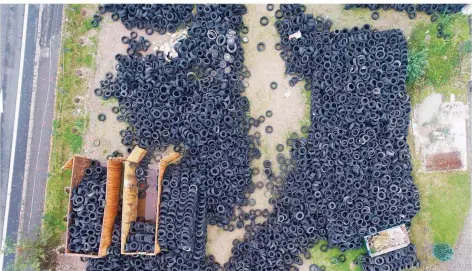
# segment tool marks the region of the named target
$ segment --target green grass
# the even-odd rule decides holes
[[[71,102],[73,98],[86,92],[86,79],[77,75],[77,70],[83,68],[94,69],[97,37],[89,37],[91,46],[86,46],[78,44],[78,38],[86,36],[91,28],[90,21],[90,16],[81,16],[81,10],[87,5],[67,5],[64,9],[66,19],[63,30],[62,46],[63,50],[61,55],[55,104],[55,115],[53,126],[52,147],[50,161],[50,173],[47,182],[45,205],[45,210],[43,218],[43,232],[53,233],[48,243],[53,247],[61,243],[65,226],[62,219],[66,214],[67,196],[64,192],[64,187],[69,186],[72,172],[60,169],[72,155],[80,153],[83,143],[83,134],[87,128],[89,118],[87,114],[81,114],[80,105]]]
[[[329,249],[325,252],[320,251],[320,246],[327,243],[327,241],[322,241],[311,249],[310,252],[312,256],[310,262],[319,266],[325,266],[327,271],[360,271],[361,269],[359,265],[354,265],[353,262],[359,256],[367,253],[367,250],[364,248],[354,250],[350,250],[343,253],[341,253],[339,249],[335,248],[333,249]],[[344,263],[338,262],[334,264],[330,261],[333,257],[336,258],[341,254],[343,254],[346,256],[346,260]]]
[[[411,151],[413,167],[413,179],[420,192],[421,211],[413,218],[410,233],[410,238],[413,244],[417,245],[417,254],[422,263],[421,270],[427,269],[438,262],[432,255],[432,246],[436,243],[446,243],[454,247],[461,232],[468,214],[471,199],[470,190],[470,177],[468,172],[459,171],[449,172],[421,173],[419,170],[421,163],[417,154],[413,151]],[[409,142],[412,150],[414,150],[412,139],[410,135]]]
[[[303,119],[300,120],[300,127],[305,126],[309,126],[311,123],[310,114],[311,116],[311,91],[304,90],[303,86],[300,90],[302,95],[302,98],[304,102],[304,115]],[[305,85],[305,81],[302,81],[303,85]]]
[[[433,231],[433,237],[434,243],[446,243],[452,246],[454,246],[459,235],[467,215],[469,209],[468,207],[470,203],[470,184],[468,172],[454,172],[440,177],[441,182],[436,185],[429,183],[431,192],[427,197],[428,204],[424,207],[424,211],[434,214],[431,218],[430,224]],[[435,176],[435,183],[439,179]]]
[[[467,82],[468,78],[461,74],[462,64],[469,65],[470,53],[469,46],[470,40],[469,27],[466,15],[460,14],[453,14],[455,15],[441,16],[436,23],[420,23],[414,27],[408,43],[409,57],[410,62],[414,64],[418,62],[422,64],[413,66],[409,69],[408,78],[408,87],[413,105],[421,101],[427,96],[433,92],[445,94],[453,93],[462,96],[465,90],[455,88],[456,81]],[[447,39],[437,37],[438,30],[437,29],[438,25],[442,25],[445,33],[451,37]],[[426,61],[424,65],[424,57]]]

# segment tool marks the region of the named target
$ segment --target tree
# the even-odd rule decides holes
[[[28,236],[24,236],[15,243],[8,237],[5,241],[5,246],[1,252],[1,253],[6,254],[15,253],[15,262],[8,266],[7,269],[9,271],[22,271],[31,268],[35,270],[40,270],[42,265],[47,261],[47,257],[51,249],[49,239],[51,236],[48,234],[40,233],[39,231],[35,231],[32,233],[28,234]]]
[[[438,260],[443,261],[448,261],[452,259],[453,258],[454,250],[447,244],[435,244],[433,248],[433,254]]]

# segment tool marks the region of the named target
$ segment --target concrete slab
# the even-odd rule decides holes
[[[421,164],[421,170],[425,172],[459,170],[467,170],[467,138],[466,121],[468,112],[467,105],[461,102],[456,102],[454,96],[444,97],[440,94],[431,94],[420,104],[415,107],[414,112],[414,116],[412,124],[416,150],[420,154]],[[450,101],[443,101],[446,97]]]

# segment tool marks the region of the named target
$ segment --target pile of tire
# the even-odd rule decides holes
[[[106,4],[98,6],[98,14],[95,15],[91,23],[92,26],[97,27],[102,19],[102,15],[106,13],[112,13],[110,18],[114,21],[120,20],[125,27],[130,30],[134,28],[145,29],[146,34],[151,35],[156,32],[162,35],[169,33],[175,33],[180,28],[184,27],[191,22],[193,18],[192,11],[195,5],[189,4],[167,4],[163,5],[159,4]]]
[[[98,253],[101,235],[105,204],[106,186],[107,168],[99,165],[98,161],[93,161],[93,166],[86,168],[84,172],[84,176],[79,184],[71,190],[71,195],[72,209],[69,215],[70,225],[68,229],[69,235],[68,248],[72,253],[85,254],[94,254]]]
[[[117,270],[173,270],[177,271],[184,270],[219,270],[219,265],[206,256],[206,192],[198,188],[198,182],[191,173],[193,167],[185,157],[181,164],[168,167],[164,176],[160,219],[158,231],[158,240],[162,252],[155,256],[136,255],[130,256],[120,254],[121,226],[121,210],[115,223],[111,246],[107,249],[108,255],[102,258],[88,260],[86,271]],[[152,226],[137,221],[132,227],[131,235],[137,238],[138,232],[153,232]],[[145,246],[146,242],[142,241],[141,247]],[[137,251],[134,249],[126,250],[130,252]],[[134,240],[135,244],[139,242]],[[128,243],[125,248],[129,247]]]
[[[140,252],[153,253],[155,249],[155,237],[156,229],[155,224],[151,223],[147,223],[139,221],[131,222],[129,233],[127,237],[127,242],[125,245],[125,252],[129,253],[132,252]]]
[[[398,250],[374,257],[367,256],[369,255],[360,256],[356,262],[356,263],[361,265],[363,271],[389,270],[398,270],[409,269],[420,266],[420,263],[416,255],[416,247],[411,244],[406,247]]]
[[[164,252],[156,256],[125,256],[109,255],[105,258],[89,260],[88,270],[105,270],[120,263],[121,270],[214,270],[220,267],[212,258],[206,258],[206,227],[208,223],[222,227],[229,224],[234,212],[234,206],[248,205],[251,180],[250,160],[260,158],[260,152],[248,134],[251,125],[248,118],[249,100],[241,94],[246,89],[242,81],[251,74],[243,64],[244,58],[239,33],[242,26],[242,15],[246,13],[245,5],[197,5],[188,34],[188,38],[179,41],[175,46],[178,57],[170,59],[161,52],[144,55],[143,50],[147,49],[145,40],[127,51],[127,55],[117,54],[116,75],[103,79],[96,93],[104,99],[116,98],[118,102],[118,120],[126,121],[130,126],[121,132],[122,143],[131,149],[137,145],[149,151],[136,170],[140,195],[145,196],[147,185],[148,166],[152,159],[154,150],[162,150],[171,145],[177,146],[173,150],[185,152],[179,166],[169,166],[165,175],[158,238]],[[130,40],[143,40],[132,35]]]
[[[249,165],[251,159],[259,157],[261,153],[254,146],[249,147],[248,131],[250,126],[246,114],[250,106],[247,98],[241,95],[245,88],[242,82],[245,72],[243,68],[243,50],[240,45],[239,30],[242,26],[242,15],[247,11],[243,5],[197,5],[193,22],[188,31],[188,38],[180,41],[174,46],[179,56],[169,61],[161,51],[143,56],[137,49],[131,54],[117,56],[116,75],[112,80],[104,79],[100,86],[103,99],[114,97],[118,100],[120,113],[118,117],[129,123],[130,127],[123,133],[122,143],[130,147],[137,145],[151,152],[157,148],[183,144],[187,156],[192,162],[202,180],[201,188],[207,190],[208,215],[209,223],[222,226],[228,224],[233,212],[233,206],[244,204],[246,199],[245,192],[251,181]]]
[[[325,24],[323,18],[305,14],[301,5],[281,5],[280,13],[284,15],[275,24],[281,38],[282,56],[286,61],[286,72],[306,82],[305,89],[311,92],[311,125],[307,138],[293,140],[291,154],[296,164],[278,191],[279,197],[272,201],[275,210],[264,224],[256,228],[256,233],[235,246],[230,262],[225,265],[230,270],[276,268],[287,270],[303,262],[299,255],[304,253],[321,239],[326,239],[329,247],[338,247],[342,252],[363,246],[363,236],[404,223],[408,223],[420,208],[418,190],[413,183],[411,173],[412,169],[408,145],[406,141],[411,107],[405,87],[407,60],[407,46],[405,38],[400,30],[379,31],[370,29],[369,25],[358,28],[329,31],[331,23]],[[288,36],[301,30],[302,38],[289,40]]]
[[[158,239],[161,249],[168,251],[176,250],[193,251],[205,255],[205,246],[206,226],[206,222],[205,218],[206,212],[206,192],[199,188],[199,184],[191,176],[191,169],[184,158],[181,165],[171,166],[167,168],[165,177],[163,181],[163,187],[160,212],[160,220],[158,232]]]

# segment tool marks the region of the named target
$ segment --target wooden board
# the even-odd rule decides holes
[[[107,251],[108,247],[112,245],[112,239],[115,222],[115,220],[118,215],[120,201],[121,185],[123,173],[123,164],[121,160],[117,159],[110,159],[107,163],[107,177],[106,188],[105,205],[101,236],[99,249],[98,256],[103,257],[107,255]]]

